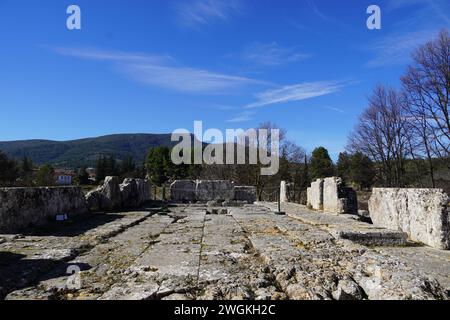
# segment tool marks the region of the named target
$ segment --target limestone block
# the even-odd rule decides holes
[[[105,179],[104,184],[95,190],[90,192],[86,196],[86,200],[90,211],[107,210],[119,209],[122,205],[121,192],[119,182],[119,178],[114,176],[107,176]]]
[[[198,201],[205,202],[212,200],[232,200],[234,197],[234,186],[232,182],[227,180],[198,180],[196,183],[196,198]]]
[[[187,202],[192,202],[196,200],[196,182],[192,180],[176,180],[171,184],[170,189],[171,199],[172,201]]]
[[[88,212],[84,195],[80,187],[45,187],[41,188],[0,188],[0,232],[13,232],[27,227],[43,225],[50,221],[54,221],[59,214],[67,215],[69,217]]]
[[[450,249],[450,226],[448,206],[449,202],[449,197],[442,189],[416,189],[394,188],[374,188],[371,196],[369,200],[369,211],[371,219],[375,225],[395,230],[400,230],[406,233],[411,240],[423,243],[438,249]]]
[[[352,188],[344,187],[343,183],[341,178],[337,177],[324,178],[323,189],[323,209],[325,212],[338,213],[338,214],[345,213],[357,214],[357,199],[356,192]]]
[[[234,189],[234,200],[239,201],[244,201],[248,203],[254,203],[257,199],[257,192],[256,187],[252,186],[235,186]]]
[[[316,181],[311,183],[311,187],[307,189],[307,202],[308,206],[315,210],[322,210],[323,208],[323,190],[324,180],[322,179],[317,179]]]
[[[120,185],[120,189],[122,202],[122,207],[129,208],[131,208],[140,205],[141,203],[140,195],[138,191],[138,185],[135,179],[126,178]]]

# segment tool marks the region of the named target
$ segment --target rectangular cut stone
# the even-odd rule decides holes
[[[197,201],[208,202],[206,201],[221,200],[233,200],[234,196],[234,186],[232,182],[227,180],[198,180],[196,183],[196,197]]]
[[[88,212],[84,195],[80,187],[43,187],[41,188],[0,188],[0,232],[16,232],[23,228],[42,225],[55,220],[57,215],[62,214],[69,217]]]
[[[371,196],[369,200],[369,210],[371,219],[375,225],[395,230],[400,230],[408,234],[409,238],[414,241],[420,242],[438,249],[450,249],[450,226],[448,206],[449,204],[449,197],[442,189],[416,189],[394,188],[374,188]]]
[[[324,178],[323,191],[323,210],[326,212],[342,214],[343,213],[348,213],[357,214],[357,201],[356,192],[352,189],[344,186],[341,178],[335,177]]]
[[[252,186],[235,186],[234,189],[234,200],[239,201],[245,201],[249,203],[254,203],[257,199],[257,192],[256,187]]]
[[[195,201],[196,199],[196,182],[192,180],[177,180],[172,183],[170,187],[171,199],[172,201],[181,202],[188,202]]]
[[[322,210],[323,208],[323,188],[324,180],[322,179],[317,179],[316,181],[311,183],[311,187],[307,189],[307,205],[313,209],[316,210]]]

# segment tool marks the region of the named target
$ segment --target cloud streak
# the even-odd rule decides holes
[[[255,42],[247,46],[244,50],[242,55],[243,59],[251,63],[266,66],[275,66],[299,61],[304,60],[310,57],[310,55],[305,53],[295,51],[294,49],[280,47],[276,42],[268,43],[267,44]]]
[[[180,92],[198,94],[220,94],[231,93],[248,86],[261,85],[268,85],[268,83],[244,77],[223,74],[206,70],[194,68],[177,66],[174,59],[167,55],[150,55],[112,51],[103,51],[87,49],[56,48],[55,51],[60,54],[77,58],[83,59],[112,62],[118,71],[137,82]]]
[[[242,13],[243,6],[240,0],[190,0],[188,1],[184,0],[176,6],[177,17],[182,24],[193,27],[212,24],[218,21],[224,22],[227,21],[234,16],[239,15]]]
[[[253,119],[253,116],[257,113],[254,111],[245,111],[238,114],[233,118],[226,121],[226,122],[233,123],[238,123],[245,122],[249,121]]]
[[[278,89],[265,91],[256,95],[257,101],[249,104],[244,107],[246,109],[251,109],[271,105],[299,101],[330,94],[337,92],[347,84],[341,81],[321,81],[319,82],[307,82],[283,87]]]
[[[428,30],[424,31],[411,32],[403,34],[396,34],[388,36],[377,41],[370,45],[367,49],[374,52],[375,56],[364,65],[368,68],[407,64],[409,62],[411,53],[414,49],[432,39],[437,34],[437,30]]]

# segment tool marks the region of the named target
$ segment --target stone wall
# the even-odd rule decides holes
[[[411,240],[423,243],[438,249],[450,249],[449,196],[440,189],[418,189],[384,188],[374,188],[369,203],[369,208],[370,216],[374,224],[378,226],[395,230],[400,230],[408,234]]]
[[[311,187],[307,189],[307,206],[310,207],[315,210],[322,210],[323,208],[323,188],[324,180],[322,179],[317,179],[316,181],[311,183]]]
[[[344,186],[341,178],[337,177],[330,177],[324,179],[323,188],[323,211],[328,212],[341,214],[343,213],[356,214],[358,213],[357,198],[356,192],[352,189]]]
[[[251,203],[255,202],[257,197],[257,192],[256,187],[250,186],[234,186],[234,183],[228,180],[177,180],[172,183],[170,187],[171,200],[175,202],[195,202],[224,201],[229,201],[233,200]]]
[[[44,187],[42,188],[0,188],[0,232],[15,232],[24,228],[42,225],[51,221],[55,221],[56,215],[65,214],[69,217],[88,212],[84,195],[81,189],[77,187]]]
[[[235,186],[234,189],[234,200],[239,201],[244,201],[248,203],[254,203],[257,199],[257,191],[256,187],[252,186]]]
[[[170,188],[171,200],[177,202],[192,202],[196,201],[196,182],[192,180],[176,180],[171,184]]]
[[[234,200],[234,185],[231,181],[227,180],[198,180],[196,183],[196,198],[198,201],[205,202],[213,200]]]
[[[119,184],[119,178],[114,176],[109,176],[105,178],[104,184],[93,191],[89,192],[86,196],[86,200],[89,210],[93,212],[98,211],[104,211],[117,210],[123,208],[131,208],[140,206],[147,201],[151,200],[150,185],[149,180],[139,179],[133,179],[129,178],[124,180],[122,184]]]

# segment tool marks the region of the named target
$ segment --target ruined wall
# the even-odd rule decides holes
[[[311,187],[307,189],[307,206],[310,207],[315,210],[322,210],[323,208],[323,190],[324,180],[322,179],[317,179],[316,181],[311,183]]]
[[[177,202],[204,202],[221,200],[226,201],[234,200],[239,201],[244,201],[250,203],[256,202],[257,192],[256,187],[250,186],[234,186],[233,182],[226,180],[199,180],[195,181],[191,180],[177,180],[172,183],[170,187],[171,200]]]
[[[234,200],[234,185],[231,181],[225,180],[198,180],[196,183],[196,199],[199,201],[205,202],[213,200]]]
[[[149,180],[139,179],[135,179],[129,178],[124,180],[122,184],[119,184],[119,178],[114,176],[109,176],[105,178],[104,184],[93,191],[89,192],[86,196],[86,200],[89,210],[93,212],[98,211],[102,211],[117,210],[123,208],[130,208],[139,206],[151,199],[151,195],[150,191],[151,187]]]
[[[357,197],[356,193],[353,189],[344,186],[341,178],[337,177],[330,177],[324,179],[323,188],[323,210],[326,212],[337,213],[339,214],[344,213],[357,214],[358,207],[357,206]]]
[[[77,187],[45,187],[41,188],[0,188],[0,232],[15,232],[23,228],[41,225],[54,220],[57,214],[66,214],[70,217],[76,215],[88,212],[84,195],[81,189]]]
[[[171,199],[172,201],[181,202],[191,202],[196,201],[196,182],[192,180],[176,180],[171,184],[170,189]]]
[[[369,203],[369,208],[370,216],[374,224],[378,226],[396,230],[400,230],[407,233],[411,240],[420,242],[439,249],[450,249],[450,226],[448,206],[449,198],[441,189],[418,189],[384,188],[374,188]]]
[[[257,191],[256,187],[252,186],[235,186],[234,189],[234,200],[240,201],[244,201],[248,203],[254,203],[257,199]]]

